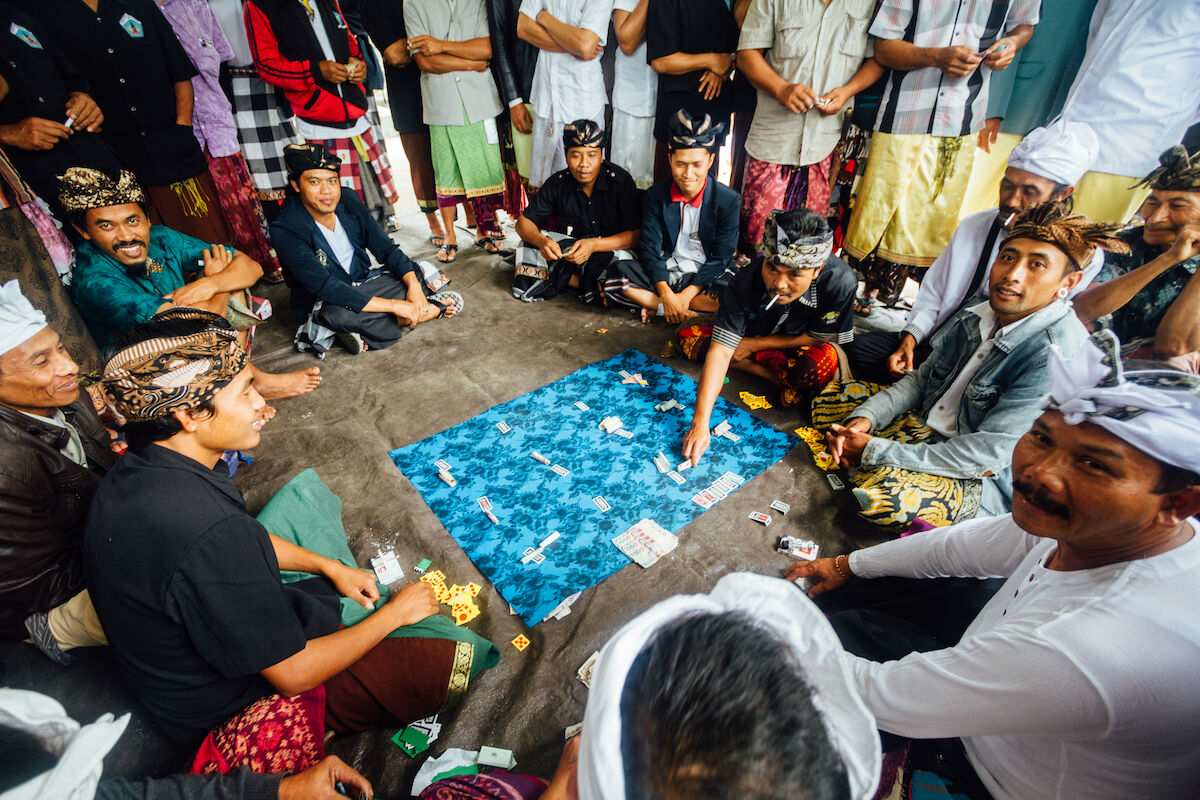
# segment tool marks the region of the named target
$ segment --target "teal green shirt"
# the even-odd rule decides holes
[[[150,318],[164,302],[164,296],[185,285],[185,273],[199,273],[204,251],[210,244],[161,225],[153,225],[149,232],[148,257],[163,266],[161,272],[147,273],[144,267],[128,269],[86,240],[76,250],[76,263],[73,274],[72,287],[75,303],[102,352],[122,332]]]

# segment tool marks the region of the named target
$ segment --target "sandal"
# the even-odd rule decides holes
[[[475,240],[474,245],[484,250],[490,254],[499,254],[501,251],[500,240],[490,236],[485,236]]]
[[[432,244],[440,248],[444,243],[445,238],[444,235],[431,235],[428,240]]]
[[[440,263],[451,263],[456,260],[458,248],[458,244],[442,244],[438,250],[437,258]],[[442,256],[449,256],[447,259]]]
[[[869,316],[874,306],[878,304],[879,300],[859,297],[856,297],[854,303],[854,312],[861,316]]]
[[[451,316],[455,316],[462,312],[464,305],[464,300],[461,294],[453,291],[444,291],[429,297],[430,302],[441,307],[442,311],[439,313],[438,318],[446,316],[449,310]]]

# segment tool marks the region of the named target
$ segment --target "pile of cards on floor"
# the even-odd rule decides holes
[[[474,583],[469,583],[465,586],[455,584],[447,588],[445,582],[445,576],[440,570],[424,574],[420,580],[431,585],[440,603],[451,606],[452,614],[457,625],[463,625],[479,616],[481,612],[474,599],[480,592],[481,586]]]
[[[678,545],[678,538],[673,534],[652,520],[644,518],[613,540],[614,545],[629,558],[644,568],[648,568],[664,555],[674,550]]]
[[[771,405],[764,396],[755,395],[747,391],[741,391],[740,396],[741,400],[746,404],[748,408],[755,409],[772,409]]]
[[[709,487],[693,496],[691,500],[706,509],[711,508],[716,503],[728,496],[732,491],[744,483],[745,479],[731,472],[726,472],[721,476]]]

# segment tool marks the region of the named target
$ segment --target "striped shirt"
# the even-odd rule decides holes
[[[907,41],[919,47],[966,46],[980,53],[1019,25],[1036,25],[1040,12],[1040,0],[883,0],[868,33],[879,39]],[[957,137],[978,132],[985,122],[991,69],[982,65],[964,78],[953,78],[934,67],[891,72],[884,90],[874,130],[890,134],[926,134],[942,137]]]

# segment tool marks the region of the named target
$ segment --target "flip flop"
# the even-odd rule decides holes
[[[438,254],[438,261],[441,263],[452,263],[456,260],[458,248],[458,244],[443,244],[439,247]],[[449,255],[449,258],[442,258],[443,255]]]
[[[501,250],[500,241],[494,237],[484,236],[474,241],[475,246],[483,249],[490,254],[500,254]]]
[[[857,297],[854,302],[854,313],[863,316],[869,316],[874,306],[878,304],[879,300]]]
[[[444,243],[445,238],[444,235],[431,235],[428,240],[432,244],[440,248]]]
[[[454,317],[462,312],[464,305],[464,300],[461,294],[453,291],[443,291],[434,295],[429,298],[430,302],[441,307],[442,311],[439,313],[438,318],[445,316],[448,310],[452,310]]]

